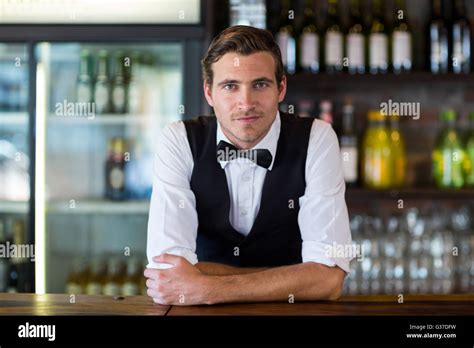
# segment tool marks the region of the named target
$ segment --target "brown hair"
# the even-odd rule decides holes
[[[235,52],[242,55],[249,55],[256,52],[267,51],[273,56],[275,63],[275,75],[278,87],[281,81],[284,71],[280,50],[272,35],[269,31],[249,26],[237,25],[228,28],[224,30],[213,39],[206,54],[201,62],[203,78],[211,86],[213,82],[213,76],[212,65],[228,52]]]

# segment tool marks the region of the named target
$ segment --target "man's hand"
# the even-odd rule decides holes
[[[152,297],[154,302],[164,305],[188,305],[208,303],[210,289],[212,288],[209,284],[211,277],[205,275],[197,268],[182,257],[169,254],[164,254],[153,258],[154,262],[167,263],[174,266],[168,269],[146,269],[143,274],[148,278],[146,282],[148,296]]]
[[[155,269],[147,269],[144,273],[145,277],[149,278],[146,283],[148,288],[147,293],[157,303],[165,305],[182,305],[211,304],[233,302],[287,301],[290,297],[297,301],[336,300],[341,296],[345,272],[338,267],[329,267],[325,265],[313,262],[309,262],[292,265],[276,267],[258,271],[248,272],[239,272],[234,275],[206,275],[197,267],[189,263],[185,258],[168,254],[153,258],[153,261],[171,264],[172,268],[163,270]]]

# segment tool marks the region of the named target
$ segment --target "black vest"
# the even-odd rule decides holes
[[[203,116],[184,122],[194,161],[194,165],[190,185],[196,199],[196,206],[198,217],[198,228],[196,252],[199,261],[217,262],[242,267],[272,267],[300,263],[302,262],[301,254],[302,242],[300,230],[298,225],[299,199],[305,192],[305,165],[312,119],[293,116],[280,112],[281,128],[272,170],[267,172],[264,181],[259,212],[248,235],[244,236],[233,228],[229,220],[230,212],[230,199],[225,172],[217,161],[216,152],[216,135],[217,125],[215,117]]]

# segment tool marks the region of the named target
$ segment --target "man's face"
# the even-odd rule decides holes
[[[268,52],[259,52],[244,56],[230,51],[212,65],[214,78],[211,86],[204,82],[205,96],[208,102],[213,108],[224,133],[233,143],[242,148],[250,148],[257,144],[267,133],[276,116],[278,108],[278,103],[284,99],[286,91],[286,78],[284,77],[278,87],[275,76],[275,62],[272,55]]]

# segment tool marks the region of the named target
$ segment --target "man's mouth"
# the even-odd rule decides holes
[[[257,121],[260,117],[261,116],[245,116],[243,117],[237,118],[237,121],[241,122],[245,124],[253,123]]]

